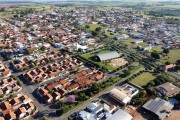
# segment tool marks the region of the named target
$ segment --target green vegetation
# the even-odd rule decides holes
[[[152,75],[152,74],[148,72],[145,72],[143,73],[132,80],[131,82],[136,84],[140,86],[144,86],[145,85],[150,81],[155,79],[156,77]]]
[[[155,46],[153,48],[152,46],[151,52],[158,52],[159,53],[163,51],[163,49],[159,47]]]
[[[41,117],[43,118],[39,118],[39,120],[47,120],[47,118],[45,117]]]
[[[142,46],[146,46],[149,45],[145,42],[140,42],[142,43],[138,43],[138,45]]]
[[[145,90],[142,90],[144,91],[140,91],[136,96],[135,95],[131,101],[131,104],[136,106],[140,106],[140,105],[144,104],[147,98],[147,94]]]
[[[20,12],[24,13],[24,11],[26,11],[30,9],[35,10],[35,11],[46,10],[50,9],[50,6],[48,5],[40,5],[33,4],[29,5],[19,5],[19,6],[14,8],[10,8],[8,5],[5,9],[5,10],[0,12],[0,18],[7,18],[12,17],[18,13],[20,13]]]
[[[156,59],[160,59],[160,57],[159,53],[155,52],[152,52],[151,55],[152,58]]]
[[[106,32],[106,36],[107,34],[108,38],[113,39],[116,35],[115,34],[110,32]]]
[[[144,66],[141,65],[137,66],[129,70],[130,72],[130,74],[136,73],[136,72],[140,71],[143,67]]]
[[[92,31],[93,31],[97,28],[99,27],[103,29],[108,27],[105,27],[99,24],[87,24],[89,25],[89,29]]]
[[[168,8],[179,9],[180,7],[180,5],[174,5],[176,4],[172,5],[166,5],[160,6],[158,7],[164,8]]]
[[[167,56],[163,57],[162,56],[160,60],[163,64],[164,63],[168,61],[171,63],[175,63],[179,58],[180,60],[180,49],[175,49],[177,50],[170,50],[168,54],[167,55]]]

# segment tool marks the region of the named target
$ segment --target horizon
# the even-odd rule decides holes
[[[71,1],[75,2],[78,1],[86,1],[101,2],[106,2],[110,1],[114,2],[112,1],[126,2],[144,2],[153,1],[154,2],[167,1],[171,2],[176,1],[180,1],[180,0],[0,0],[0,2],[56,2],[60,1],[58,2],[64,1],[68,1],[66,2]]]

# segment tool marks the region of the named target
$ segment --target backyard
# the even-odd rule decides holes
[[[146,85],[149,81],[154,80],[156,77],[152,75],[152,74],[148,72],[145,72],[143,73],[132,80],[131,82],[140,86],[142,86]]]

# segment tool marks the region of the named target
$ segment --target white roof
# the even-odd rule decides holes
[[[132,120],[133,117],[128,113],[125,111],[121,109],[117,110],[119,111],[116,111],[113,115],[106,119],[107,120]]]
[[[110,93],[110,94],[119,100],[126,104],[129,102],[130,102],[131,98],[131,97],[128,96],[128,94],[116,88],[115,88],[111,90]]]
[[[113,51],[109,52],[101,54],[97,54],[97,55],[101,61],[115,58],[119,57],[121,55],[116,51]]]

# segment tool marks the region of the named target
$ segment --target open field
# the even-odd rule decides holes
[[[110,32],[106,32],[106,36],[107,34],[108,38],[113,39],[115,36],[116,38],[116,35]]]
[[[26,9],[31,8],[37,11],[44,10],[49,10],[50,8],[50,6],[48,5],[42,5],[30,4],[28,5],[18,5],[20,6],[17,5],[16,7],[12,8],[9,7],[12,5],[6,5],[5,7],[5,11],[4,12],[0,12],[0,18],[8,18],[13,16],[14,14],[15,16],[15,11],[22,11]]]
[[[179,9],[180,9],[180,5],[162,5],[164,6],[159,6],[157,7],[166,8]]]
[[[138,43],[138,45],[142,46],[146,46],[149,45],[145,42],[140,42],[142,43]]]
[[[141,65],[137,66],[130,70],[131,75],[132,74],[142,69],[143,67],[144,66]]]
[[[89,28],[92,32],[93,31],[98,27],[101,27],[103,29],[108,27],[105,27],[99,24],[87,24],[91,27]]]
[[[164,63],[168,61],[172,63],[175,63],[179,58],[180,60],[180,49],[175,49],[177,50],[170,50],[170,51],[167,56],[163,57],[162,56],[160,60],[163,64]]]
[[[131,43],[135,40],[134,39],[129,37],[129,38],[125,40],[121,40],[124,42],[122,43],[129,44],[133,44]]]
[[[0,12],[0,18],[8,18],[14,16],[12,15],[15,15],[10,12]]]
[[[164,50],[160,47],[154,46],[153,48],[152,46],[151,52],[158,52],[159,53],[163,51]]]
[[[170,116],[164,119],[167,120],[179,120],[180,116],[179,112],[180,112],[179,110],[172,110]]]
[[[124,65],[128,63],[128,61],[127,61],[123,58],[116,58],[118,59],[114,59],[110,61],[110,65],[115,67],[119,67]]]
[[[143,73],[132,80],[131,82],[140,86],[142,86],[146,85],[149,81],[154,80],[156,77],[152,75],[152,74],[148,72],[145,72]]]

